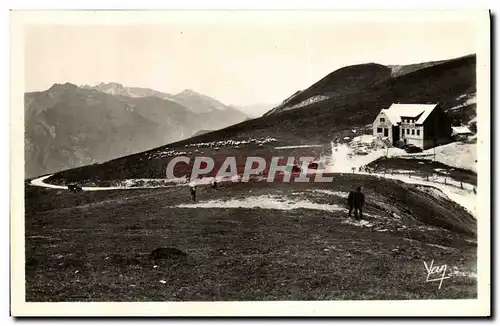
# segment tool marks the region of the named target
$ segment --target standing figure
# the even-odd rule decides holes
[[[189,184],[191,199],[194,202],[196,202],[196,190],[197,184],[195,180],[194,180],[189,183]]]
[[[365,201],[365,196],[361,191],[361,187],[357,187],[355,192],[354,193],[353,198],[354,210],[355,218],[359,220],[360,218],[361,220],[363,216],[362,211]]]
[[[351,214],[354,208],[354,192],[352,191],[350,191],[348,197],[348,203],[349,211],[348,216],[351,217]]]

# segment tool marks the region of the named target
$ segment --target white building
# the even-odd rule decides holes
[[[423,149],[430,148],[437,145],[449,142],[451,139],[451,125],[450,120],[441,108],[439,104],[393,104],[387,109],[382,109],[373,122],[373,135],[387,139],[390,143],[394,145],[399,141],[405,144],[412,144]]]

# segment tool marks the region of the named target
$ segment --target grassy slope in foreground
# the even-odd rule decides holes
[[[326,184],[276,184],[260,183],[232,184],[215,191],[208,187],[198,189],[201,202],[258,199],[274,197],[277,205],[287,199],[291,202],[309,201],[325,205],[345,205],[345,199],[336,192],[344,193],[359,183],[367,194],[366,218],[371,227],[348,224],[346,212],[298,209],[289,210],[249,208],[180,208],[179,204],[189,204],[188,190],[183,187],[164,189],[73,194],[67,192],[27,186],[26,191],[26,297],[28,301],[148,301],[211,300],[304,300],[474,298],[477,294],[475,278],[467,276],[476,267],[476,221],[456,204],[442,198],[436,198],[403,183],[356,175],[336,175],[335,182]],[[447,265],[453,270],[462,272],[445,281],[439,291],[437,283],[425,283],[426,274],[423,262]],[[186,259],[153,261],[148,255],[157,247],[177,247],[188,254]]]

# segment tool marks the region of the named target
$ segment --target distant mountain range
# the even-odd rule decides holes
[[[79,87],[70,83],[54,85],[46,91],[25,93],[25,176],[30,177],[103,161],[145,150],[171,142],[187,138],[201,130],[216,130],[246,120],[248,116],[235,108],[227,106],[212,98],[189,90],[173,95],[146,88],[126,87],[117,83],[103,83],[93,86],[86,85]]]

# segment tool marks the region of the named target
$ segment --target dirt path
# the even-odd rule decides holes
[[[387,179],[399,180],[409,184],[412,184],[433,187],[445,194],[450,199],[463,207],[475,217],[476,217],[476,196],[472,191],[442,184],[440,183],[412,178],[407,175],[401,174],[385,174],[360,172],[355,168],[355,173],[376,176]],[[163,188],[176,187],[180,185],[166,185],[164,186],[153,186],[131,187],[82,187],[82,190],[87,191],[102,191],[109,190],[132,189],[140,189]],[[68,187],[46,183],[45,180],[51,177],[53,175],[48,175],[37,178],[31,181],[31,185],[36,186],[54,189],[66,189]],[[466,184],[466,188],[473,189],[473,185]],[[367,164],[366,158],[363,159],[363,165]],[[377,155],[371,158],[376,159]],[[344,171],[346,172],[353,172],[352,171]]]
[[[52,174],[40,177],[31,181],[31,185],[36,186],[54,189],[68,189],[67,186],[63,186],[46,183],[44,181],[54,175]],[[119,187],[82,187],[82,190],[87,191],[93,191],[110,190],[114,190],[125,189],[127,188]]]

